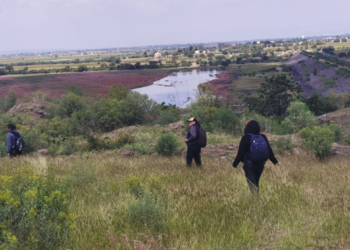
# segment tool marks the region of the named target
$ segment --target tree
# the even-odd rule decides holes
[[[306,104],[300,101],[295,101],[291,103],[292,104],[287,108],[288,115],[284,120],[282,123],[289,131],[291,133],[296,133],[300,131],[302,129],[306,127],[310,127],[311,128],[317,125],[318,123],[317,119],[311,112],[308,108]]]
[[[347,54],[344,52],[342,52],[338,54],[338,57],[342,58],[347,57]]]
[[[120,83],[117,84],[112,86],[111,90],[109,92],[108,97],[110,98],[117,99],[118,101],[122,100],[126,98],[129,92],[130,91],[126,88]]]
[[[243,98],[245,103],[247,103],[250,109],[258,113],[267,117],[274,116],[281,117],[286,111],[291,102],[299,95],[301,91],[300,87],[296,84],[284,74],[278,74],[266,79],[266,82],[261,84],[261,88],[257,90],[257,96],[253,96],[247,95]]]
[[[9,71],[13,71],[14,70],[13,65],[7,65],[6,67],[5,65],[5,70]]]
[[[86,65],[79,65],[77,69],[77,72],[81,72],[88,71],[88,69]]]
[[[171,62],[175,64],[176,64],[178,59],[177,55],[173,54],[172,57]]]
[[[334,54],[335,48],[333,46],[329,46],[329,47],[322,49],[323,52],[329,54]]]
[[[83,99],[79,96],[71,92],[69,92],[68,95],[65,95],[61,96],[59,103],[58,112],[59,116],[60,116],[63,118],[67,117],[71,117],[74,112],[82,111],[86,109],[86,105]]]
[[[314,92],[309,99],[306,100],[306,103],[311,111],[317,116],[334,111],[338,108],[337,107],[331,103],[319,93],[318,92]]]

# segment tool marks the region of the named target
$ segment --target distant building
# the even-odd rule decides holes
[[[154,58],[161,58],[162,56],[163,55],[159,52],[156,52],[154,56]]]
[[[200,54],[200,51],[198,50],[194,52],[196,53],[194,54]]]

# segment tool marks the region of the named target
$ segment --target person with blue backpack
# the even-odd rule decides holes
[[[275,165],[279,163],[275,156],[267,138],[264,134],[261,133],[260,126],[257,121],[251,120],[246,123],[245,131],[240,143],[236,158],[232,165],[236,169],[240,162],[244,163],[243,167],[248,183],[250,189],[252,193],[259,193],[259,181],[264,169],[265,164],[268,159]]]
[[[197,167],[201,167],[201,148],[206,146],[207,140],[205,131],[202,130],[200,124],[195,117],[193,117],[188,120],[190,128],[189,132],[188,132],[186,137],[187,151],[186,160],[188,168],[189,167],[191,167],[193,159],[194,159],[197,166]]]
[[[16,130],[16,126],[12,124],[8,124],[7,145],[7,156],[9,157],[13,157],[20,156],[22,153],[25,147],[25,144],[23,139],[20,133]]]

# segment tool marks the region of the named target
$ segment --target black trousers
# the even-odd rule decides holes
[[[188,145],[186,159],[187,163],[188,164],[186,165],[190,167],[192,164],[192,160],[194,159],[197,166],[200,167],[201,165],[201,158],[200,154],[201,152],[201,148],[199,146],[195,145]]]
[[[255,194],[259,193],[259,181],[264,169],[265,162],[263,163],[256,163],[249,160],[246,160],[244,167],[243,166],[244,169],[248,184],[251,192]]]

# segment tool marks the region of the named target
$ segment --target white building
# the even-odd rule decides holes
[[[156,52],[154,56],[154,58],[161,58],[162,56],[163,55],[159,52]]]

